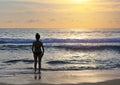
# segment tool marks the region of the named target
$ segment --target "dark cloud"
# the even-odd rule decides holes
[[[14,0],[16,1],[10,0],[3,0],[1,1],[0,2],[0,7],[6,7],[4,8],[8,7],[6,8],[11,7],[15,7],[16,8],[17,7],[18,9],[19,6],[23,8],[29,6],[35,6],[39,8],[58,8],[61,7],[59,8],[63,7],[61,8],[65,7],[69,6],[65,4],[61,4],[57,3],[58,4],[52,3],[45,3],[41,2],[37,3],[39,2],[25,1],[20,1]],[[53,2],[54,2],[54,1],[53,0]]]
[[[9,7],[12,6],[10,7],[15,7],[16,5],[17,9],[20,5],[23,9],[23,7],[32,6],[34,7],[35,6],[39,8],[62,8],[74,6],[78,5],[80,4],[76,4],[72,3],[70,4],[64,3],[66,4],[62,3],[48,3],[50,2],[46,3],[41,2],[37,3],[39,2],[28,1],[24,1],[10,0],[1,0],[0,3],[0,8],[2,6],[7,7],[5,6]],[[104,4],[101,2],[118,2],[116,3],[117,5],[120,1],[120,0],[94,0],[94,2],[96,2],[100,4],[100,3]],[[53,0],[53,2],[54,2],[54,1]]]
[[[119,2],[120,2],[120,0],[106,0],[108,1]]]
[[[13,21],[11,20],[7,20],[9,21],[5,21],[5,23],[13,23]]]
[[[37,20],[33,19],[31,19],[26,22],[31,23],[35,23],[40,21],[36,19]]]
[[[99,1],[100,2],[120,2],[120,0],[94,0],[95,2]]]
[[[53,22],[57,20],[53,18],[49,20],[49,21]]]

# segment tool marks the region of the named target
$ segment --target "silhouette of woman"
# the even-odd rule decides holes
[[[40,40],[40,36],[39,33],[36,33],[35,37],[36,39],[37,40],[33,42],[32,49],[33,54],[34,58],[34,69],[36,74],[37,68],[37,60],[38,62],[39,72],[40,74],[41,68],[41,60],[44,54],[44,48],[43,44]]]

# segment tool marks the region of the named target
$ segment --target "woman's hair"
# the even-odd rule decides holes
[[[38,33],[37,32],[35,36],[37,41],[38,40],[40,39],[40,34]]]

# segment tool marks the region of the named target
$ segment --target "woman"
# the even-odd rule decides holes
[[[36,74],[37,64],[37,60],[38,62],[39,72],[40,74],[41,66],[41,61],[42,57],[44,54],[44,48],[43,44],[40,40],[40,36],[39,33],[36,33],[35,37],[36,39],[36,41],[34,41],[32,46],[32,50],[34,57],[34,69]]]

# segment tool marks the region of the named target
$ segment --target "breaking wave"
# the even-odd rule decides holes
[[[73,70],[100,70],[109,69],[113,69],[120,68],[120,62],[119,64],[120,60],[118,59],[117,59],[113,58],[115,59],[100,60],[94,60],[94,62],[91,60],[81,60],[83,59],[79,60],[56,60],[44,62],[47,63],[45,64],[52,65],[52,68],[51,66],[47,67],[42,67],[42,70],[51,71],[58,71]],[[16,63],[22,62],[28,64],[33,64],[34,61],[33,60],[21,59],[19,60],[10,60],[2,62],[5,63],[7,65],[18,64]],[[28,69],[34,69],[31,67],[29,68],[24,68],[22,69],[26,69],[30,70]],[[91,65],[92,62],[92,64],[94,63],[95,65]]]
[[[52,38],[48,38],[46,39],[42,39],[42,42],[45,43],[120,43],[120,38],[110,38],[96,39],[58,39]],[[0,44],[5,44],[9,43],[14,44],[26,44],[31,43],[35,40],[33,39],[18,39],[4,38],[0,38]]]
[[[106,49],[119,50],[120,48],[120,38],[111,38],[109,39],[43,39],[42,42],[43,42],[45,47],[49,48],[49,47],[68,50],[101,50]],[[9,49],[16,50],[31,50],[31,46],[33,41],[35,40],[31,39],[14,39],[4,38],[0,38],[0,50],[11,50]]]

